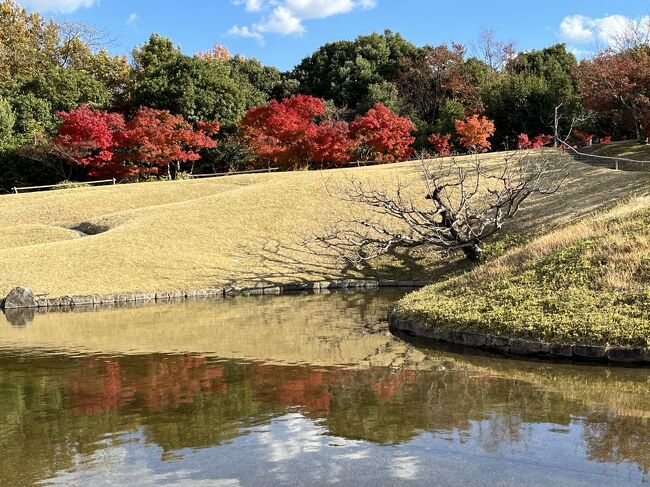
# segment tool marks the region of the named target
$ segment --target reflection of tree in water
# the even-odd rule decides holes
[[[442,362],[428,370],[373,368],[360,370],[210,361],[199,355],[152,355],[135,357],[41,358],[0,357],[0,418],[6,419],[0,426],[0,485],[29,484],[52,475],[55,471],[73,467],[75,453],[90,454],[106,445],[100,442],[115,432],[142,429],[147,442],[156,443],[166,454],[186,448],[202,448],[217,445],[241,435],[244,428],[263,423],[294,410],[321,423],[332,435],[387,444],[409,441],[425,430],[439,438],[462,442],[474,438],[486,451],[497,452],[503,445],[529,441],[533,423],[571,424],[572,416],[586,417],[584,435],[590,459],[605,462],[633,461],[646,473],[650,464],[650,430],[647,420],[618,415],[612,410],[574,399],[579,387],[570,396],[526,381],[474,367]],[[615,395],[617,388],[635,390],[628,381],[600,392]],[[638,404],[629,393],[625,404]]]
[[[613,463],[630,462],[636,464],[646,478],[650,470],[650,418],[624,418],[613,415],[591,414],[585,418],[585,426],[583,432],[587,446],[587,453],[589,459],[601,462]]]

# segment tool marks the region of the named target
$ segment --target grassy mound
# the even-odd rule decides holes
[[[25,224],[0,228],[0,250],[5,249],[29,246],[58,241],[68,240],[81,237],[79,233],[73,230],[60,227],[41,224]]]
[[[640,144],[636,141],[626,141],[622,142],[615,142],[596,145],[586,148],[586,151],[595,155],[611,157],[618,157],[641,161],[650,161],[650,145],[646,145]]]
[[[328,252],[313,253],[304,247],[305,238],[322,233],[337,220],[350,218],[351,208],[331,189],[345,185],[353,178],[376,186],[394,190],[398,180],[408,186],[414,201],[426,205],[419,167],[411,163],[316,172],[297,172],[245,175],[196,181],[189,180],[73,189],[50,192],[0,196],[0,226],[3,232],[25,232],[24,237],[13,239],[0,250],[3,271],[0,275],[0,296],[19,284],[52,297],[71,294],[102,294],[215,287],[234,284],[243,286],[311,280],[369,277],[391,279],[439,280],[467,268],[462,258],[445,259],[425,250],[409,254],[395,254],[376,262],[364,273],[348,268]],[[650,175],[609,171],[574,162],[566,183],[559,194],[551,198],[538,198],[527,201],[518,218],[504,233],[505,241],[529,239],[591,214],[648,187]],[[82,238],[69,239],[71,228],[100,230]],[[485,165],[500,165],[504,158],[499,153],[486,156]],[[505,246],[502,239],[485,249],[493,255],[500,253]],[[46,236],[39,225],[61,229],[61,234]],[[559,165],[569,160],[557,155]]]
[[[399,314],[436,327],[493,334],[515,338],[541,339],[548,342],[630,346],[650,346],[650,197],[638,198],[592,220],[552,232],[465,275],[424,289],[405,298],[399,304]]]

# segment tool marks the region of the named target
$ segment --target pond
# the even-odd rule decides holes
[[[650,465],[650,376],[648,370],[523,361],[425,348],[390,335],[385,321],[386,307],[400,297],[399,291],[253,297],[43,314],[16,313],[0,319],[0,486],[62,485],[69,486],[148,486],[333,485],[547,486],[638,485],[648,480]]]

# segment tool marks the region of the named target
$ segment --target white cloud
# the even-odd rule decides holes
[[[634,34],[640,38],[646,37],[650,30],[650,16],[633,19],[622,15],[611,15],[600,18],[594,18],[580,15],[566,16],[561,22],[559,36],[567,42],[575,44],[596,44],[602,47],[617,47],[625,38],[626,34]]]
[[[30,8],[43,12],[71,13],[81,8],[89,8],[99,3],[99,0],[25,0],[24,3]]]
[[[233,0],[236,5],[244,4],[247,11],[258,12],[263,12],[260,21],[249,26],[234,26],[229,30],[230,35],[255,39],[263,43],[263,35],[269,33],[283,35],[299,35],[305,32],[304,20],[320,19],[339,14],[345,14],[357,9],[370,9],[376,5],[376,0],[240,0]]]
[[[126,23],[127,26],[135,26],[138,20],[139,20],[139,16],[136,12],[132,12],[128,17]]]
[[[595,40],[595,35],[591,27],[593,20],[580,15],[575,15],[566,17],[562,21],[560,27],[560,34],[563,39],[569,42],[582,44],[591,42]]]
[[[238,26],[234,26],[228,31],[228,35],[244,38],[251,38],[256,40],[261,43],[263,43],[263,35],[260,33],[250,29],[248,26],[244,26],[240,27]]]
[[[302,34],[306,30],[302,24],[302,19],[294,14],[294,12],[284,6],[278,6],[264,22],[253,25],[253,29],[262,33],[274,33],[283,35],[298,34]]]
[[[245,5],[246,11],[253,12],[257,12],[262,10],[263,4],[263,0],[232,0],[237,5]]]

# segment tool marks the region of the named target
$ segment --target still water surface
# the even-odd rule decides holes
[[[0,485],[130,486],[355,485],[528,486],[626,486],[646,483],[650,466],[650,377],[648,370],[529,362],[428,350],[390,336],[384,320],[387,305],[400,297],[397,291],[243,298],[66,313],[0,315]]]

